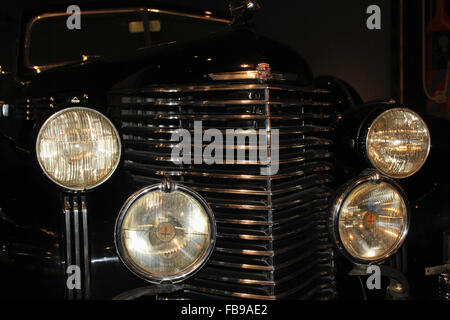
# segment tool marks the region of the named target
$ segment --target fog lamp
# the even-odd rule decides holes
[[[389,257],[399,249],[407,235],[409,224],[407,201],[403,191],[394,181],[371,170],[370,172],[346,184],[340,189],[332,207],[331,232],[337,246],[346,257],[357,262],[379,262]]]
[[[200,269],[210,256],[214,245],[216,233],[215,219],[209,206],[203,198],[192,190],[181,185],[173,185],[170,189],[164,184],[159,184],[142,189],[131,196],[123,206],[116,222],[115,234],[116,246],[119,255],[122,261],[128,269],[138,276],[152,283],[168,282],[173,283],[180,282],[193,274]]]

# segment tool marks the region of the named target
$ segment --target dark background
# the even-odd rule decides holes
[[[343,79],[355,87],[364,100],[395,97],[392,80],[392,49],[391,3],[397,1],[381,0],[348,0],[344,1],[328,0],[306,0],[302,1],[282,0],[260,0],[262,7],[254,19],[257,30],[261,33],[289,45],[298,51],[310,64],[314,75],[329,74]],[[3,2],[0,8],[0,64],[6,69],[12,70],[12,48],[15,42],[19,24],[18,18],[24,8],[37,8],[55,4],[78,4],[83,11],[83,5],[93,1],[33,1]],[[211,11],[223,15],[228,15],[228,0],[191,0],[187,1],[167,0],[144,1],[140,3],[156,4],[181,5],[185,7]],[[367,30],[366,21],[369,16],[366,12],[367,6],[377,4],[381,8],[382,30]],[[95,1],[112,7],[118,2],[113,0]]]

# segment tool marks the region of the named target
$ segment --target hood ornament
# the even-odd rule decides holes
[[[261,8],[261,6],[258,1],[259,0],[231,0],[229,7],[230,12],[233,17],[233,22],[241,22],[250,19],[256,11]]]

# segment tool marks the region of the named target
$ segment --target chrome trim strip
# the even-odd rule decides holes
[[[237,249],[232,248],[228,248],[220,246],[215,248],[215,252],[224,253],[240,255],[261,256],[270,256],[272,257],[278,254],[283,254],[292,250],[297,249],[306,245],[313,241],[318,239],[317,233],[307,239],[300,241],[294,243],[285,247],[273,250],[262,251],[262,250]]]
[[[314,283],[319,278],[319,274],[316,274],[300,284],[288,290],[276,295],[266,295],[229,291],[204,287],[194,284],[168,285],[150,286],[133,289],[122,293],[113,298],[113,300],[128,300],[137,299],[146,296],[155,296],[166,293],[173,293],[177,291],[182,291],[196,293],[205,293],[207,294],[223,296],[239,298],[263,300],[275,300],[284,298]],[[310,297],[320,291],[321,286],[319,285],[316,287],[311,289],[304,297]],[[208,280],[199,280],[203,282]]]
[[[268,103],[271,105],[278,105],[301,106],[331,106],[331,103],[327,102],[320,102],[309,100],[275,100],[267,101],[269,100],[252,99],[222,100],[184,100],[182,101],[170,99],[159,100],[155,100],[151,98],[147,98],[147,100],[139,102],[129,101],[122,101],[122,104],[134,104],[138,103],[142,106],[170,106],[191,105],[199,107],[209,106],[224,105],[252,105],[257,104],[264,105]]]
[[[231,296],[233,297],[253,299],[268,300],[274,300],[277,298],[274,296],[268,296],[253,294],[234,292],[215,289],[206,288],[190,284],[183,284],[179,285],[164,285],[143,287],[134,289],[121,293],[113,298],[113,300],[131,300],[140,298],[146,296],[157,296],[161,294],[170,293],[174,293],[178,291],[183,291],[188,292],[190,291],[194,293],[206,293],[214,295]]]
[[[196,91],[222,91],[245,90],[261,90],[265,89],[276,90],[290,91],[306,93],[327,94],[331,93],[330,91],[322,89],[318,89],[310,87],[303,87],[284,84],[256,84],[253,83],[249,84],[232,84],[222,85],[218,84],[204,85],[188,85],[184,86],[162,87],[153,87],[134,89],[121,89],[110,91],[114,94],[130,94],[138,92],[143,93],[153,92],[156,93],[178,93]]]
[[[73,201],[73,211],[74,231],[75,253],[75,265],[81,268],[81,250],[80,237],[79,216],[79,210],[77,196],[74,196]],[[81,290],[83,289],[82,287],[79,291],[77,288],[76,294],[77,298],[81,298]]]
[[[241,249],[237,249],[221,247],[216,246],[215,251],[218,252],[232,254],[244,255],[261,256],[268,256],[272,257],[275,255],[275,251],[271,250],[265,251],[257,250]]]
[[[127,131],[131,131],[133,130],[139,134],[140,133],[150,132],[153,133],[163,133],[170,134],[178,132],[179,128],[176,126],[171,125],[169,126],[162,126],[148,125],[144,127],[134,126],[129,126],[123,122],[122,126],[122,130]],[[278,129],[280,135],[284,135],[301,134],[315,132],[328,132],[332,130],[331,127],[317,126],[309,126],[305,125],[305,126],[299,129],[294,129],[297,127],[290,127],[272,128],[274,129]],[[235,130],[234,135],[240,135],[249,136],[250,134],[244,130]],[[222,134],[226,135],[226,128],[217,128]],[[183,128],[191,133],[194,133],[194,129]],[[205,128],[200,131],[203,133],[207,132],[208,129]],[[255,132],[253,133],[256,135],[259,133]]]
[[[72,257],[71,224],[71,207],[70,203],[69,198],[68,196],[65,196],[63,202],[64,200],[64,211],[65,229],[66,251],[65,276],[66,274],[67,269],[71,264],[72,266]],[[74,298],[74,294],[73,289],[69,289],[67,286],[67,283],[65,283],[65,287],[67,291],[68,299],[71,300]]]
[[[281,299],[290,295],[310,285],[319,278],[320,274],[317,274],[311,277],[310,277],[299,285],[291,289],[275,295],[263,295],[253,294],[238,292],[227,291],[218,289],[207,288],[189,284],[185,288],[194,291],[203,292],[207,292],[213,294],[228,296],[240,298],[252,299],[265,300],[276,300]]]
[[[124,151],[125,155],[139,157],[146,157],[154,161],[165,162],[172,162],[174,161],[172,157],[160,156],[149,153],[151,152],[139,151]],[[225,166],[230,165],[257,165],[261,166],[268,165],[264,162],[259,160],[254,161],[252,160],[235,160],[229,161],[228,159],[228,163],[221,164]],[[270,163],[275,164],[288,164],[302,162],[312,158],[305,156],[301,156],[299,157],[291,158],[283,160],[273,161]],[[319,154],[313,158],[315,159],[320,158],[331,158],[332,154],[327,152],[322,153],[324,154]],[[191,157],[191,163],[194,163],[194,156]]]
[[[150,139],[143,139],[135,140],[129,137],[125,134],[123,138],[123,144],[125,148],[128,145],[138,144],[145,145],[149,145],[155,148],[172,148],[178,145],[179,143],[178,141],[170,140],[163,141]],[[303,139],[305,141],[291,144],[281,144],[277,147],[275,146],[271,147],[276,150],[303,148],[310,146],[329,146],[333,143],[329,140],[324,139],[318,140],[311,140]],[[224,145],[222,146],[217,146],[217,149],[228,150],[226,149],[243,150],[258,150],[258,146],[242,145]],[[203,148],[209,145],[205,143],[201,145]],[[192,143],[191,146],[192,148],[196,145]]]
[[[222,272],[222,275],[218,269],[218,273],[214,274],[208,273],[204,273],[200,274],[198,278],[203,280],[207,280],[218,281],[237,284],[248,285],[258,285],[275,286],[277,282],[270,280],[259,280],[247,278],[239,278],[227,276],[224,276]],[[204,271],[207,272],[207,270]]]
[[[245,71],[235,71],[231,72],[213,73],[209,73],[207,76],[211,78],[214,81],[241,80],[255,80],[253,79],[260,80],[259,72],[256,70],[247,70]],[[268,78],[268,80],[293,81],[297,79],[297,74],[290,74],[272,73]]]
[[[108,14],[123,13],[143,13],[148,12],[179,16],[196,19],[220,22],[228,24],[232,24],[231,20],[212,17],[209,15],[203,15],[189,14],[176,11],[162,10],[154,8],[140,7],[141,8],[118,9],[87,10],[87,11],[81,10],[80,15]],[[24,53],[24,66],[29,69],[35,69],[44,70],[64,65],[71,62],[68,61],[44,66],[32,66],[30,59],[30,51],[31,30],[34,23],[39,20],[56,17],[66,16],[70,16],[72,13],[62,12],[56,12],[54,13],[47,13],[36,16],[28,22],[25,30]]]
[[[75,195],[65,195],[63,199],[65,232],[66,244],[65,253],[66,257],[65,270],[65,286],[68,299],[86,299],[90,298],[91,281],[90,270],[89,244],[88,227],[88,220],[87,201],[84,195],[73,194]],[[69,289],[67,285],[68,276],[73,274],[67,274],[68,267],[76,265],[81,273],[81,285],[80,289]]]
[[[147,113],[143,112],[145,113],[127,114],[122,113],[122,121],[131,121],[136,118],[143,120],[147,118],[152,120],[156,119],[171,120],[194,120],[198,119],[211,120],[227,120],[231,119],[254,120],[264,120],[268,119],[277,120],[285,120],[287,116],[290,120],[325,119],[330,118],[332,115],[318,114],[307,114],[299,115],[296,113],[286,113],[281,116],[269,116],[258,114],[169,114],[157,114]]]
[[[250,270],[271,271],[275,271],[275,267],[272,265],[267,266],[259,265],[246,264],[236,263],[211,259],[208,264],[209,265],[221,266],[233,268]]]
[[[173,15],[191,18],[210,21],[221,22],[228,24],[231,24],[232,22],[231,20],[214,17],[211,16],[206,14],[205,15],[201,15],[184,13],[178,11],[164,10],[158,9],[146,8],[142,10],[149,12],[162,14]]]
[[[303,265],[297,270],[288,274],[281,278],[277,280],[261,280],[246,278],[239,278],[221,275],[220,272],[216,273],[210,273],[214,270],[208,270],[206,269],[204,273],[200,274],[199,279],[227,282],[246,285],[263,285],[274,286],[292,279],[298,276],[303,274],[308,271],[318,263],[318,260],[313,260],[305,265]]]
[[[274,204],[270,207],[269,205],[245,205],[239,204],[221,203],[219,199],[207,198],[211,206],[217,208],[228,208],[246,210],[270,210],[268,209],[279,210],[296,204],[300,204],[304,202],[304,199],[294,199],[296,200],[281,202],[283,201],[276,201],[280,204]],[[324,190],[320,193],[315,194],[312,196],[319,198],[323,198],[328,197],[332,195],[331,191]]]
[[[311,187],[311,183],[305,184],[298,184],[294,186],[286,188],[274,190],[270,191],[270,190],[263,191],[247,189],[220,188],[210,187],[200,187],[190,184],[186,183],[188,186],[197,191],[200,191],[208,193],[215,193],[236,194],[259,195],[276,195],[294,191],[302,190],[308,188],[306,187]],[[321,179],[314,181],[314,185],[323,184],[332,181],[331,177],[329,178],[322,177]]]
[[[261,175],[247,174],[229,174],[218,172],[208,172],[190,171],[186,171],[182,169],[178,170],[169,171],[162,169],[165,167],[160,167],[144,164],[137,164],[129,160],[125,160],[124,164],[129,170],[133,170],[138,166],[145,169],[150,171],[154,171],[156,175],[172,175],[176,176],[185,175],[195,176],[216,178],[227,179],[237,179],[266,180],[270,177]],[[294,176],[301,176],[305,175],[305,168],[299,167],[301,168],[293,168],[295,171],[287,173],[280,173],[271,177],[273,181],[274,180],[283,179],[288,178]],[[324,171],[328,171],[332,169],[331,164],[327,163],[321,163],[320,166],[316,166],[313,170],[315,172]],[[304,170],[297,170],[302,168]]]
[[[85,286],[84,284],[85,292],[85,298],[88,299],[90,298],[90,289],[91,285],[90,268],[89,244],[88,223],[88,213],[87,209],[86,196],[82,195],[81,198],[81,211],[82,215],[83,235],[83,240],[84,262],[84,278]]]
[[[239,219],[225,218],[216,218],[216,222],[219,224],[235,224],[239,225],[256,226],[275,226],[295,220],[301,218],[301,214],[297,214],[283,219],[277,219],[277,220],[273,222],[254,220]],[[326,204],[321,207],[317,207],[317,211],[326,209],[327,208]]]
[[[274,241],[286,238],[293,234],[300,234],[300,232],[310,228],[318,224],[316,221],[310,221],[304,224],[300,227],[293,229],[278,235],[269,235],[264,236],[244,234],[242,233],[238,234],[226,233],[222,232],[217,235],[218,238],[234,239],[247,240],[259,240]],[[246,231],[241,231],[244,232]]]

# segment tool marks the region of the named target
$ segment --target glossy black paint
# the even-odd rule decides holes
[[[2,79],[2,99],[15,106],[26,104],[26,100],[53,96],[60,101],[47,115],[69,105],[71,97],[86,94],[90,97],[81,104],[96,109],[113,117],[114,110],[108,109],[108,92],[163,84],[205,82],[208,73],[243,70],[242,65],[249,65],[252,70],[260,62],[270,63],[273,72],[297,73],[297,80],[292,84],[307,85],[313,84],[313,76],[306,62],[291,50],[273,41],[257,36],[245,27],[237,29],[233,27],[222,33],[195,43],[181,43],[142,50],[131,57],[118,57],[77,64],[15,79]],[[38,166],[34,152],[35,137],[46,116],[30,119],[0,118],[0,144],[1,156],[0,175],[2,179],[0,197],[0,253],[2,285],[1,296],[8,297],[64,298],[65,287],[62,200],[67,191],[62,190],[48,180]],[[430,298],[434,292],[433,279],[425,279],[423,267],[442,264],[442,242],[439,238],[442,231],[450,228],[448,171],[445,153],[449,140],[448,121],[432,118],[426,118],[431,131],[433,145],[428,162],[415,176],[401,181],[412,205],[411,230],[406,243],[403,266],[407,263],[406,273],[410,280],[412,296]],[[86,193],[88,204],[92,282],[92,298],[109,299],[124,291],[147,284],[133,275],[120,262],[115,251],[113,230],[115,219],[123,203],[137,189],[128,173],[120,167],[106,184]],[[357,134],[364,120],[375,112],[392,106],[380,102],[363,105],[358,95],[347,83],[331,78],[317,78],[315,86],[332,90],[336,94],[335,127],[335,188],[368,167],[358,148]],[[342,298],[358,296],[360,289],[354,278],[345,275],[352,266],[345,260],[339,257],[337,261]]]

